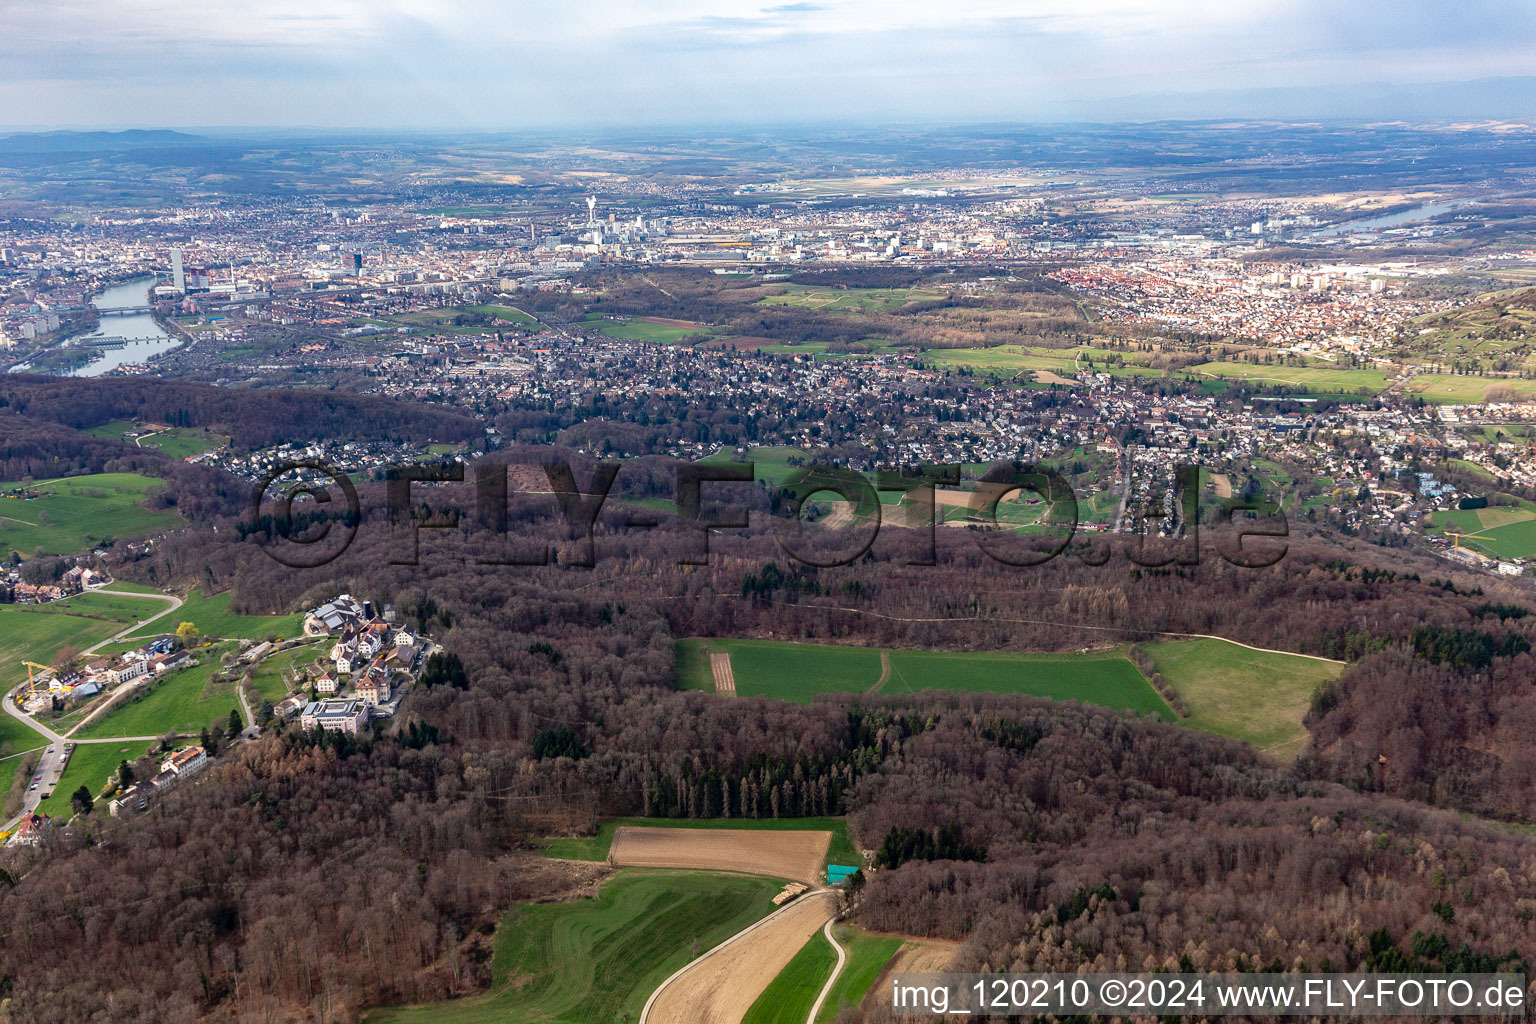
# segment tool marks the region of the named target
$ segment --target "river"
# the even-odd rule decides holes
[[[92,339],[117,337],[131,340],[121,347],[104,349],[101,356],[74,370],[70,375],[90,377],[99,376],[125,364],[146,362],[152,357],[179,346],[181,340],[163,330],[149,313],[108,315],[111,310],[149,305],[149,292],[156,279],[149,276],[131,279],[108,287],[90,302],[102,315],[97,331],[70,340],[67,345],[90,344]]]

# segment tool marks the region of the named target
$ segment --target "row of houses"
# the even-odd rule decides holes
[[[109,813],[115,817],[147,810],[151,799],[205,769],[209,762],[205,749],[200,746],[191,746],[175,751],[162,760],[159,771],[153,778],[136,783],[109,801]],[[42,842],[55,822],[46,813],[30,813],[22,816],[10,843],[18,845],[35,846]]]
[[[153,797],[174,787],[186,779],[204,770],[209,762],[206,750],[200,746],[191,746],[173,752],[162,761],[159,772],[152,778],[135,783],[109,802],[109,813],[115,817],[130,813],[140,813],[147,809]]]
[[[71,701],[85,700],[100,694],[103,690],[146,677],[159,677],[195,663],[189,652],[174,649],[174,641],[169,637],[160,637],[134,650],[113,658],[97,658],[77,668],[44,670],[33,677],[31,693],[25,700],[26,709],[34,713],[52,704],[55,698]]]
[[[88,589],[95,589],[113,582],[112,577],[93,569],[77,566],[66,571],[57,582],[41,583],[32,583],[21,581],[17,568],[0,569],[0,603],[39,604],[62,600]]]

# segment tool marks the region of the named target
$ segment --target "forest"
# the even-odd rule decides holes
[[[368,437],[416,441],[464,441],[480,435],[480,429],[470,416],[444,407],[329,391],[219,388],[152,378],[112,379],[54,377],[26,374],[0,375],[0,409],[82,430],[118,419],[163,423],[173,426],[220,426],[229,431],[233,445],[253,450],[279,443]]]
[[[851,912],[861,927],[962,941],[958,970],[1308,969],[1322,971],[1523,966],[1536,950],[1536,847],[1516,825],[1532,823],[1530,725],[1536,720],[1531,603],[1518,587],[1318,528],[1292,535],[1283,560],[1251,570],[1215,558],[1156,567],[1069,555],[1026,569],[991,560],[965,531],[941,531],[932,565],[911,565],[923,535],[894,528],[853,564],[823,570],[790,562],[769,527],[714,532],[708,564],[681,564],[703,541],[699,527],[673,517],[636,530],[618,501],[598,518],[589,568],[554,495],[513,491],[502,534],[472,522],[420,532],[417,564],[397,564],[408,539],[389,529],[383,484],[362,485],[366,519],[351,549],[320,569],[288,569],[233,530],[239,503],[208,502],[184,529],[120,556],[119,575],[144,584],[232,590],[237,610],[268,613],[309,607],[342,591],[383,603],[452,653],[430,663],[394,726],[352,741],[322,740],[287,725],[231,750],[201,784],[179,788],[139,817],[112,820],[94,812],[38,849],[7,849],[0,884],[0,1011],[12,1022],[354,1021],[367,1007],[467,995],[486,986],[494,922],[508,905],[575,885],[570,868],[536,854],[536,836],[589,834],[602,816],[639,815],[729,819],[846,814],[860,846],[880,855]],[[809,706],[673,690],[677,638],[746,636],[953,650],[1065,651],[1172,636],[1207,633],[1258,646],[1347,658],[1348,668],[1313,704],[1308,751],[1284,766],[1239,742],[1092,706],[1005,695],[822,696]],[[565,449],[519,444],[493,454],[520,480],[558,454],[586,481],[593,467]],[[671,493],[677,467],[656,458],[626,468],[616,494]],[[508,540],[548,542],[549,565],[508,565]],[[765,510],[769,499],[754,484],[719,485],[718,500]],[[120,415],[130,399],[109,399],[100,414]],[[420,429],[444,429],[424,411]]]

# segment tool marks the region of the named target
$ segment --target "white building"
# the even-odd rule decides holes
[[[335,699],[309,703],[300,715],[301,727],[307,730],[318,727],[330,731],[337,731],[355,734],[365,728],[369,718],[369,709],[362,701],[350,699]]]

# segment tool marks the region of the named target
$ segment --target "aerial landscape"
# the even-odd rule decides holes
[[[991,4],[594,5],[570,11],[451,0],[374,8],[334,0],[210,10],[170,2],[0,10],[0,522],[0,1024],[613,1024],[885,1024],[896,1019],[1523,1016],[1536,937],[1536,285],[1536,11],[1486,0],[1457,15],[1434,5]]]

